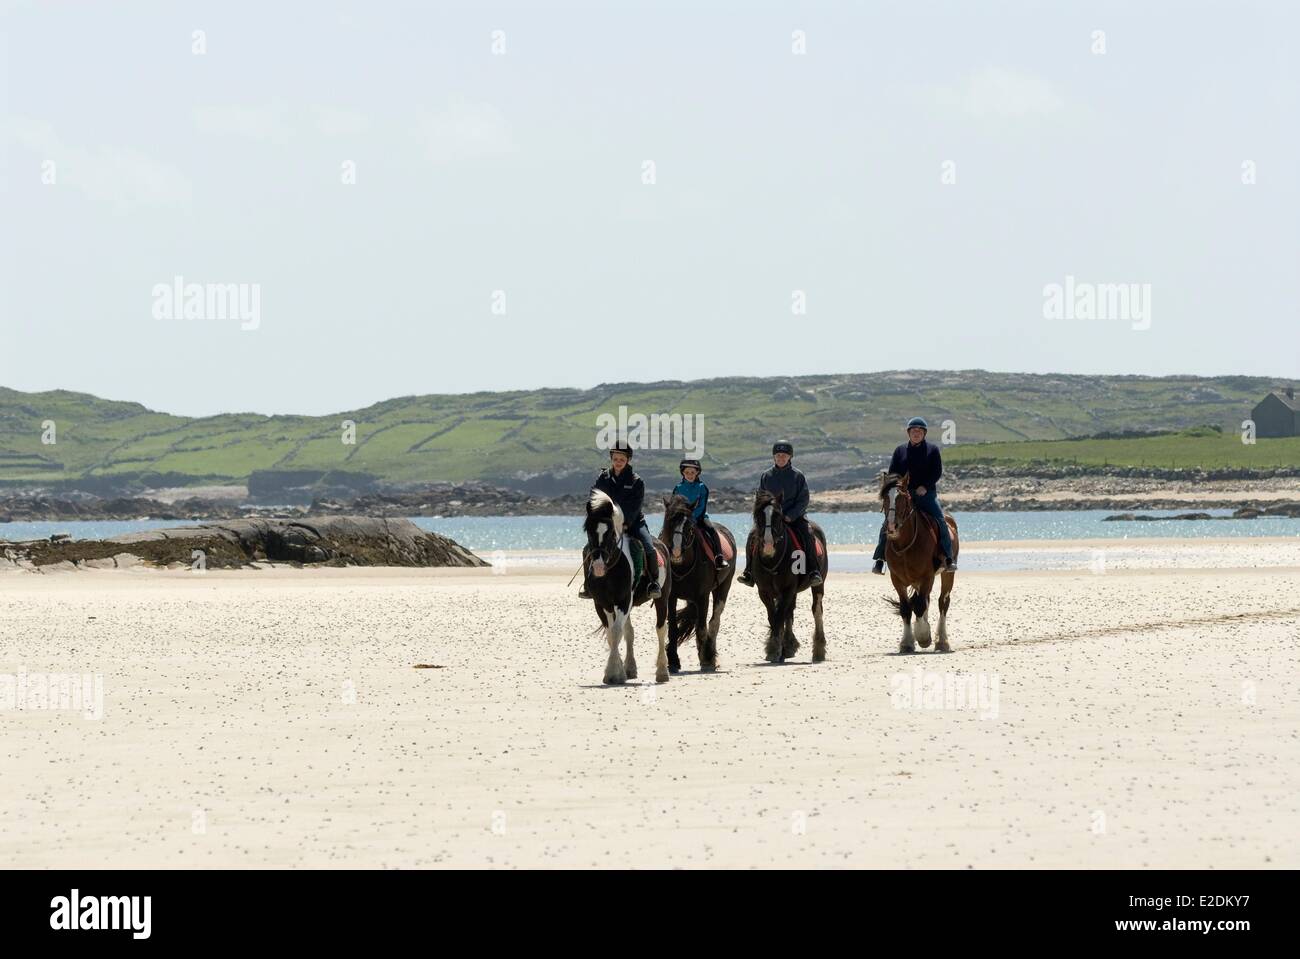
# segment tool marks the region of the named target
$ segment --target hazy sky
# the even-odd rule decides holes
[[[1300,20],[1295,3],[793,3],[789,2],[223,3],[7,3],[3,19],[3,293],[0,302],[0,384],[24,390],[70,388],[186,414],[238,411],[328,413],[399,395],[711,376],[970,367],[1041,372],[1299,375],[1300,75],[1293,56]],[[1044,319],[1044,286],[1076,282],[1150,284],[1149,329],[1123,319]],[[228,317],[156,319],[154,287],[184,282],[258,284],[257,328]],[[806,315],[791,313],[796,290],[806,297]]]

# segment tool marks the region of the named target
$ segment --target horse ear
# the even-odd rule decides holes
[[[898,482],[899,486],[905,489],[909,488],[910,472],[905,472],[900,478]]]
[[[672,500],[672,495],[671,494],[663,496],[663,504],[666,510],[671,504]]]

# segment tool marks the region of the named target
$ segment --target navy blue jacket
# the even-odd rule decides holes
[[[914,446],[909,441],[899,445],[894,452],[889,467],[889,472],[900,475],[905,473],[909,474],[909,492],[922,485],[929,491],[935,488],[942,475],[942,463],[939,447],[924,438],[921,443]]]
[[[809,502],[809,492],[804,475],[790,463],[783,470],[774,465],[762,474],[759,481],[760,488],[775,494],[780,494],[782,498],[782,511],[787,520],[798,520],[805,515]]]
[[[625,524],[629,530],[634,530],[645,522],[642,511],[645,492],[643,482],[634,472],[630,464],[616,477],[609,467],[601,471],[591,490],[601,490],[611,497],[623,512]]]

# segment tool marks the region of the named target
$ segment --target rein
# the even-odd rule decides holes
[[[689,542],[685,542],[685,536],[683,530],[685,525],[684,520],[676,535],[682,535],[684,541],[681,549],[684,554],[686,550],[691,550],[691,563],[680,575],[671,560],[671,552],[669,556],[669,564],[670,572],[674,580],[683,579],[691,574],[698,562],[699,555],[694,547],[698,532],[695,526],[691,525],[692,535]]]
[[[916,521],[917,517],[917,511],[914,506],[909,511],[908,516],[904,519],[903,523],[912,522],[913,528],[913,535],[911,540],[907,546],[900,548],[895,545],[895,551],[901,554],[908,552],[915,544],[918,537],[921,524]],[[896,507],[891,505],[886,511],[887,515],[891,513],[896,514]],[[904,493],[909,504],[911,504],[911,497],[909,493]],[[897,528],[901,530],[901,523]]]

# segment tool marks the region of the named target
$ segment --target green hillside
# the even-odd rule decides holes
[[[1278,381],[1251,377],[1107,377],[961,372],[906,371],[785,378],[736,378],[645,384],[605,384],[589,390],[565,389],[405,397],[324,417],[235,414],[193,419],[151,411],[136,403],[112,401],[72,392],[22,393],[0,387],[0,482],[7,486],[100,481],[176,485],[243,482],[258,470],[340,471],[371,474],[388,483],[480,480],[539,489],[564,489],[591,473],[604,459],[596,448],[597,416],[627,406],[632,413],[702,415],[705,471],[714,483],[751,482],[778,435],[796,443],[800,468],[821,481],[854,478],[873,468],[902,437],[902,425],[910,415],[925,415],[937,440],[941,422],[953,420],[957,443],[944,454],[952,460],[1038,457],[1093,463],[1118,458],[1164,466],[1185,456],[1202,464],[1297,465],[1297,444],[1280,440],[1243,447],[1234,432],[1253,406]],[[1053,441],[1110,431],[1184,428],[1200,424],[1218,424],[1227,434],[1173,449],[1173,438],[1020,445],[1020,440]],[[674,475],[679,452],[646,450],[635,461],[649,479]],[[341,442],[344,420],[356,421],[356,444]],[[41,442],[43,421],[55,422],[57,443]]]

